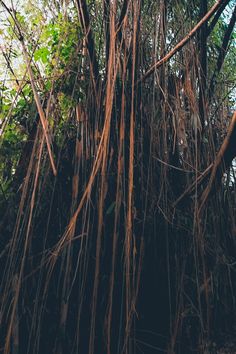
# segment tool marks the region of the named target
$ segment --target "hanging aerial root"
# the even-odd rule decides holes
[[[203,192],[200,198],[199,207],[199,214],[202,209],[208,198],[213,188],[214,182],[219,181],[223,174],[230,166],[233,160],[236,155],[236,111],[235,111],[232,118],[228,131],[227,135],[223,142],[214,162],[209,182],[207,186]]]
[[[27,65],[27,69],[29,74],[31,85],[34,96],[35,101],[38,111],[40,119],[42,125],[48,151],[50,161],[52,169],[54,176],[56,176],[57,172],[55,164],[51,147],[52,143],[51,140],[51,136],[49,135],[48,122],[45,115],[38,93],[35,86],[35,82],[32,69],[31,68],[30,60],[27,52],[24,43],[22,39],[22,45],[23,51]]]
[[[48,121],[47,120],[43,109],[40,100],[40,98],[35,85],[35,80],[33,72],[31,66],[31,59],[28,54],[25,44],[24,39],[19,21],[17,19],[15,11],[12,11],[12,9],[8,8],[6,4],[1,0],[0,1],[1,4],[10,16],[12,19],[16,28],[14,28],[15,32],[16,35],[21,43],[23,52],[23,55],[25,59],[32,89],[35,101],[40,119],[42,125],[47,147],[50,161],[52,169],[54,176],[57,176],[57,172],[55,164],[51,147],[52,143],[51,142],[51,137],[49,133]]]
[[[146,72],[143,76],[140,81],[142,82],[146,80],[153,72],[167,62],[168,62],[171,57],[172,57],[183,48],[186,43],[192,38],[203,25],[205,22],[209,20],[222,4],[222,1],[218,0],[207,13],[195,26],[175,47],[167,54],[161,59],[153,64]]]
[[[182,201],[187,197],[188,197],[202,184],[210,174],[213,166],[213,163],[211,163],[205,170],[204,172],[200,174],[188,188],[183,192],[173,204],[173,208],[174,208]]]
[[[210,164],[204,172],[188,187],[185,191],[173,204],[174,209],[182,200],[189,196],[205,182],[206,178],[210,175],[210,178],[207,186],[203,192],[199,200],[199,214],[202,209],[208,198],[210,193],[211,193],[213,188],[214,182],[218,182],[221,178],[223,174],[230,166],[232,162],[236,155],[236,110],[232,117],[232,119],[226,136],[216,157],[215,162]]]

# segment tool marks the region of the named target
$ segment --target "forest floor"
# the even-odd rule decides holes
[[[235,335],[229,334],[231,335],[226,335],[224,339],[224,344],[215,348],[217,348],[215,353],[218,354],[236,354],[236,333],[235,331]],[[210,353],[213,354],[214,354],[214,352]],[[216,344],[215,345],[216,347]]]
[[[219,354],[236,354],[236,339],[233,340],[235,341],[227,341],[224,346],[221,346],[223,347],[217,349],[216,353]]]

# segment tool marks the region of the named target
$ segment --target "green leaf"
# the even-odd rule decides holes
[[[50,55],[50,52],[48,48],[47,47],[43,47],[35,51],[34,56],[35,61],[37,61],[41,60],[44,64],[47,63],[49,55]]]

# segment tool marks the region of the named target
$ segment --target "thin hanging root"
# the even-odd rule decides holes
[[[164,64],[176,53],[181,50],[184,45],[192,38],[207,20],[209,20],[222,4],[222,1],[218,0],[207,13],[195,26],[175,47],[166,55],[161,59],[153,64],[146,72],[141,79],[141,82],[145,81],[153,72]]]
[[[24,56],[26,61],[28,73],[30,78],[30,81],[38,111],[43,129],[44,134],[48,151],[50,161],[54,176],[58,175],[57,174],[57,171],[55,165],[51,148],[51,141],[50,136],[48,130],[48,125],[40,100],[39,96],[34,83],[34,76],[31,67],[30,61],[25,46],[25,45],[23,40],[21,36],[21,40],[23,51]]]
[[[221,177],[225,170],[230,166],[233,159],[236,155],[236,110],[232,117],[232,119],[228,131],[227,135],[223,142],[214,162],[209,182],[207,186],[203,192],[201,196],[200,201],[199,213],[200,213],[209,196],[209,195],[212,190],[214,181]]]
[[[200,198],[199,214],[202,209],[204,205],[207,200],[210,193],[212,191],[213,183],[216,179],[220,178],[225,171],[229,168],[233,160],[236,155],[236,110],[232,117],[232,119],[228,131],[226,138],[225,138],[221,147],[216,157],[215,162],[210,164],[207,168],[185,191],[173,204],[174,209],[185,197],[188,196],[202,184],[210,174],[210,178],[209,182],[207,186],[203,192]]]
[[[8,8],[2,0],[0,0],[1,3],[15,23],[17,30],[17,34],[18,38],[21,43],[27,67],[27,69],[30,79],[31,86],[33,91],[34,97],[37,107],[43,129],[44,134],[51,164],[54,176],[58,175],[57,174],[57,171],[55,165],[51,148],[51,141],[50,136],[48,132],[48,126],[46,118],[41,104],[40,99],[35,86],[34,81],[35,81],[33,73],[31,67],[31,62],[28,55],[25,45],[24,40],[24,38],[21,31],[21,27],[15,15],[13,17],[12,12],[9,8]]]
[[[173,208],[175,208],[183,199],[192,194],[195,189],[202,183],[204,182],[211,172],[213,166],[212,162],[206,169],[203,173],[202,172],[198,178],[194,180],[194,181],[180,196],[173,204]]]

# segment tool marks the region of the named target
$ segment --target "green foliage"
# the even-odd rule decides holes
[[[13,122],[10,124],[8,124],[4,133],[4,137],[1,142],[0,151],[0,182],[4,188],[4,186],[8,186],[12,179],[16,170],[17,165],[22,149],[23,144],[27,137],[27,136],[19,124]],[[7,188],[5,188],[7,192]]]
[[[41,47],[41,48],[36,50],[34,54],[34,58],[36,62],[40,60],[41,60],[43,64],[46,64],[48,62],[50,53],[49,48],[45,47]]]

